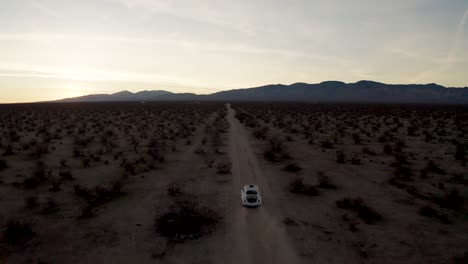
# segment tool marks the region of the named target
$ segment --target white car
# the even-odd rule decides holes
[[[241,197],[242,205],[248,207],[257,207],[261,205],[262,205],[262,201],[258,186],[254,185],[245,185],[241,191]]]

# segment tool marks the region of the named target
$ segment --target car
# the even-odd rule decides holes
[[[258,186],[251,184],[244,186],[241,191],[241,201],[243,206],[248,207],[257,207],[262,205],[262,200]]]

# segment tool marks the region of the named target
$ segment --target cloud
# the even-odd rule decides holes
[[[429,76],[445,71],[451,67],[455,63],[459,61],[458,55],[462,49],[467,49],[463,45],[464,40],[465,26],[468,20],[468,8],[467,8],[460,19],[458,25],[457,23],[455,34],[453,39],[449,50],[446,56],[440,60],[437,67],[427,70],[419,74],[410,81],[414,83],[427,78]]]
[[[163,0],[154,1],[152,0],[116,0],[117,2],[130,9],[136,9],[148,11],[158,14],[164,14],[183,19],[188,19],[197,22],[209,24],[226,28],[235,31],[249,35],[253,35],[256,31],[253,24],[249,23],[245,16],[245,10],[246,6],[235,1],[225,2],[205,0],[199,1],[185,0],[181,1]]]

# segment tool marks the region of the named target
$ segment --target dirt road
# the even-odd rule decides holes
[[[275,197],[268,185],[267,180],[259,166],[254,153],[249,143],[247,131],[245,129],[235,117],[235,112],[228,103],[228,121],[230,125],[229,140],[229,152],[232,163],[232,172],[233,178],[229,201],[229,211],[227,217],[227,226],[226,246],[223,258],[224,262],[229,261],[232,263],[300,263],[300,259],[292,245],[283,227],[282,220],[279,216],[275,201]],[[241,207],[240,193],[241,187],[247,184],[258,184],[264,201],[264,205],[258,208],[252,209]]]

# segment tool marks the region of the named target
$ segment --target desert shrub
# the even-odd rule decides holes
[[[227,161],[222,161],[224,162],[219,162],[216,167],[217,173],[220,174],[227,174],[231,172],[231,163]]]
[[[28,241],[33,237],[35,236],[35,233],[33,232],[31,223],[30,223],[16,219],[10,219],[4,228],[3,233],[3,237],[2,242],[4,242],[10,244],[22,244]]]
[[[42,181],[36,177],[28,177],[24,179],[23,184],[24,188],[29,189],[34,189],[42,183]]]
[[[61,189],[61,182],[57,180],[52,182],[51,183],[51,188],[50,186],[49,191],[54,192],[59,192]]]
[[[324,189],[337,189],[337,186],[332,182],[328,176],[327,176],[322,172],[318,172],[318,183],[319,181],[318,187]]]
[[[307,195],[312,196],[316,196],[319,194],[317,190],[314,186],[310,185],[307,185],[303,183],[303,178],[301,177],[297,177],[290,182],[289,186],[289,190],[291,193]]]
[[[427,170],[425,169],[424,169],[420,171],[420,178],[424,179],[428,178]]]
[[[354,133],[352,136],[352,138],[354,142],[356,145],[360,145],[362,141],[362,140],[359,134]]]
[[[459,160],[464,161],[466,156],[467,147],[464,145],[460,143],[456,142],[455,149],[455,155],[454,155],[456,160]]]
[[[393,149],[391,145],[385,144],[387,145],[384,145],[383,149],[383,153],[388,155],[392,155],[393,153]]]
[[[10,156],[14,154],[13,147],[10,145],[9,144],[6,148],[4,153],[3,156]]]
[[[441,223],[448,224],[452,223],[451,222],[449,219],[447,214],[442,214],[437,210],[431,207],[426,205],[427,206],[422,207],[419,212],[422,215],[426,217],[438,219]]]
[[[427,217],[431,217],[435,218],[438,217],[439,213],[438,211],[433,208],[429,206],[425,206],[421,208],[419,212],[420,212],[420,214]]]
[[[437,165],[434,161],[430,160],[427,165],[426,168],[427,171],[436,173],[441,174],[445,174],[445,171]]]
[[[136,165],[130,162],[125,162],[125,164],[123,165],[125,172],[130,173],[128,174],[135,175],[136,173]]]
[[[394,157],[397,163],[404,164],[409,164],[408,159],[408,158],[404,153],[400,152],[394,154]]]
[[[447,193],[443,196],[438,199],[437,198],[437,202],[441,207],[456,210],[462,208],[464,204],[465,199],[463,195],[460,194],[458,190],[451,190],[451,191]]]
[[[283,223],[286,225],[291,226],[297,226],[298,224],[297,222],[292,219],[288,217],[287,217],[283,219]]]
[[[88,189],[80,186],[81,185],[78,184],[74,185],[74,192],[76,196],[86,199],[90,199],[92,196],[92,194],[91,190]]]
[[[285,171],[293,173],[296,173],[302,170],[302,167],[297,163],[291,163],[287,165],[282,169]]]
[[[35,196],[30,196],[25,199],[25,202],[26,208],[31,209],[33,209],[37,207],[38,205],[38,198]]]
[[[53,199],[51,198],[50,197],[44,205],[41,211],[42,214],[52,214],[57,212],[58,210],[58,205],[56,201]]]
[[[168,195],[173,197],[180,196],[178,195],[182,194],[182,189],[180,184],[176,183],[173,183],[168,186],[167,191]]]
[[[363,147],[365,148],[362,148],[362,153],[367,154],[372,156],[376,155],[376,152],[375,152],[367,147]]]
[[[468,251],[466,251],[463,256],[461,256],[453,257],[452,260],[453,264],[467,264],[468,262]]]
[[[343,151],[337,151],[336,154],[336,162],[340,164],[345,164],[345,153],[344,155]]]
[[[332,142],[328,140],[323,141],[321,143],[321,147],[327,149],[333,149],[333,147],[334,147]]]
[[[268,161],[275,162],[281,162],[287,160],[291,158],[281,141],[275,138],[275,139],[270,140],[270,147],[264,152],[264,156]]]
[[[0,171],[3,170],[7,169],[8,167],[8,165],[6,161],[1,159],[0,160]]]
[[[36,158],[40,158],[49,152],[48,147],[48,145],[44,143],[40,144],[37,144],[33,150],[31,154],[31,156],[35,157]]]
[[[254,137],[258,139],[265,140],[267,139],[267,134],[269,130],[268,127],[265,127],[257,129],[253,132]]]
[[[178,243],[182,243],[188,240],[195,240],[203,236],[214,232],[216,226],[221,219],[220,215],[210,208],[201,206],[197,202],[179,201],[173,206],[167,212],[156,218],[155,225],[157,233],[167,238],[172,242]]]
[[[365,203],[361,198],[352,199],[350,198],[344,198],[344,199],[336,201],[337,208],[338,207],[343,209],[347,209],[353,211],[357,213],[360,219],[361,219],[367,224],[373,224],[379,221],[383,218],[379,213],[367,205]]]
[[[71,172],[72,171],[67,170],[63,170],[59,172],[59,176],[64,180],[74,180],[74,178]]]
[[[361,163],[361,159],[356,155],[355,154],[352,158],[351,163],[353,165],[360,165]]]
[[[412,170],[408,167],[402,166],[401,164],[397,163],[392,165],[395,167],[394,172],[394,176],[391,181],[393,180],[393,181],[397,180],[398,181],[411,181],[412,179],[413,174]]]
[[[34,177],[42,181],[46,180],[48,175],[47,167],[46,166],[44,162],[39,161],[39,162],[36,163],[36,165],[35,169],[33,173],[33,177]]]

